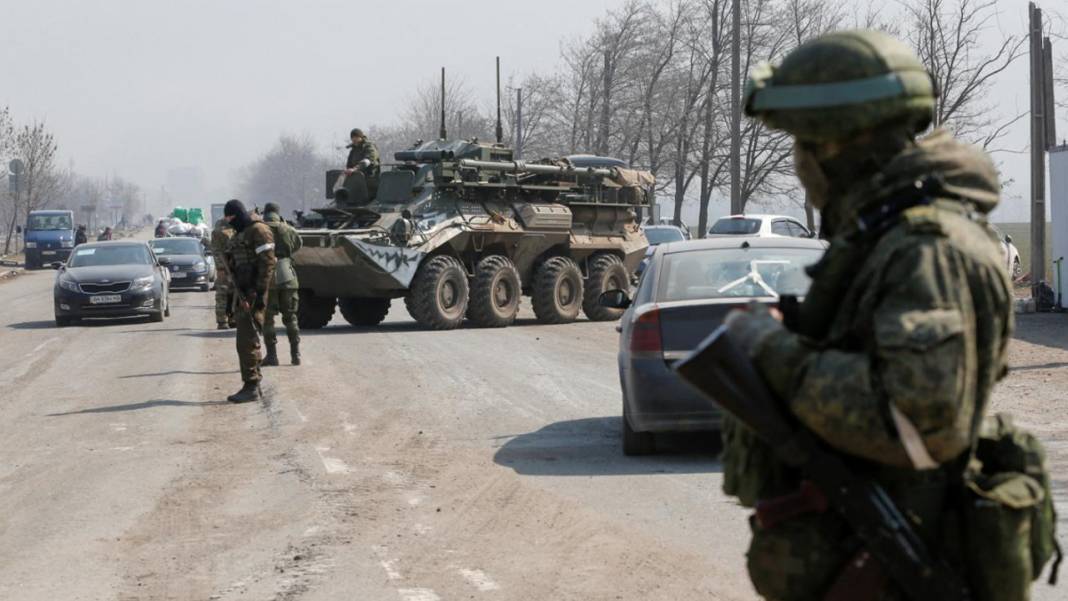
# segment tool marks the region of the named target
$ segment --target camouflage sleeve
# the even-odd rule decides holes
[[[301,248],[303,243],[301,238],[295,228],[292,227],[287,224],[284,224],[285,232],[291,255],[295,253]]]
[[[911,466],[890,413],[892,403],[917,429],[927,450],[936,462],[946,462],[967,448],[975,391],[976,351],[972,309],[967,302],[968,279],[959,262],[951,260],[936,240],[925,240],[896,252],[881,275],[874,318],[874,331],[866,334],[874,344],[869,353],[820,348],[797,334],[779,328],[764,337],[754,354],[758,367],[776,392],[790,401],[790,407],[800,421],[836,449],[883,464],[904,467]]]
[[[366,158],[368,158],[373,165],[380,165],[380,158],[378,150],[375,144],[371,142],[367,142],[367,153]]]
[[[257,268],[256,273],[256,290],[262,292],[270,289],[273,282],[275,268],[277,261],[274,249],[275,245],[273,233],[268,225],[258,222],[253,226],[252,239]]]

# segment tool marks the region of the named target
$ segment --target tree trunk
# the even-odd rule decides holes
[[[13,211],[12,219],[10,224],[5,242],[4,250],[3,254],[6,255],[9,253],[11,241],[13,237],[18,219],[17,205]],[[17,252],[17,245],[16,250]]]

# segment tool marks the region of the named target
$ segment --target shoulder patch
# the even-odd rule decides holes
[[[926,205],[913,207],[906,210],[902,213],[902,222],[910,233],[935,234],[944,234],[944,218],[939,209],[933,206]]]

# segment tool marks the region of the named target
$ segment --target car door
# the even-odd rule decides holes
[[[789,237],[793,236],[789,227],[789,221],[784,219],[775,219],[771,225],[771,233],[777,235]]]
[[[810,231],[803,225],[800,222],[792,220],[788,222],[788,226],[794,237],[805,238],[811,238],[813,237]]]

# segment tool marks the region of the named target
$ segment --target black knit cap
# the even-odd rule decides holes
[[[365,135],[361,128],[355,128],[351,130],[350,134],[350,138],[355,137],[365,137]]]
[[[264,208],[264,213],[280,213],[280,208],[278,204],[273,202],[267,202]]]
[[[246,208],[240,200],[236,199],[231,199],[225,204],[224,211],[224,216],[241,216],[247,214]]]

